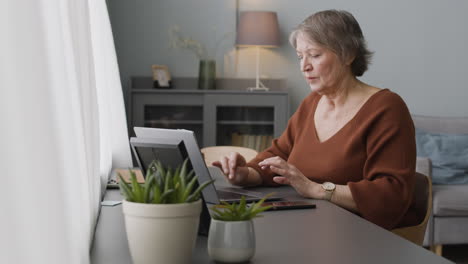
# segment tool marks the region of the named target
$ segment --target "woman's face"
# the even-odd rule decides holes
[[[301,70],[311,90],[323,94],[332,93],[340,88],[344,80],[351,75],[350,66],[342,62],[336,54],[330,50],[322,46],[317,44],[310,40],[302,34],[298,34],[296,41],[296,50],[300,63]]]

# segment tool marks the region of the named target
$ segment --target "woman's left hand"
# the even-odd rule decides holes
[[[318,184],[310,180],[302,174],[302,172],[293,165],[288,163],[280,157],[276,156],[277,157],[268,158],[262,161],[258,164],[263,170],[269,167],[271,171],[279,175],[274,177],[273,179],[277,184],[291,185],[301,196],[309,198],[315,198],[314,191],[318,185]]]

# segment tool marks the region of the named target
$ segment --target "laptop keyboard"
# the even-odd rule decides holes
[[[217,189],[220,191],[226,192],[230,192],[240,194],[247,196],[261,197],[264,195],[260,192],[257,192],[245,189],[232,187],[222,187]]]
[[[242,196],[246,196],[244,197],[249,198],[255,199],[253,198],[260,198],[258,197],[244,194],[236,193],[228,191],[217,190],[218,195],[221,199],[222,200],[240,200]]]

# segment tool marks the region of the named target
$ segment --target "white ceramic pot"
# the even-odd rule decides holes
[[[215,261],[219,261],[229,263],[244,262],[249,260],[255,255],[255,235],[253,222],[251,220],[247,221],[223,221],[212,219],[209,231],[208,240],[208,253],[211,259]]]
[[[192,203],[172,204],[150,204],[136,203],[125,201],[123,203],[123,211],[125,218],[125,223],[128,242],[131,255],[134,264],[164,263],[179,264],[191,263],[192,259],[192,254],[196,241],[197,234],[201,209],[201,200]]]

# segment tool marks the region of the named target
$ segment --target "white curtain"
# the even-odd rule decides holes
[[[89,263],[89,253],[103,188],[112,167],[129,167],[131,163],[123,100],[111,30],[105,0],[74,1],[54,0],[3,0],[0,4],[0,202],[0,263]]]

